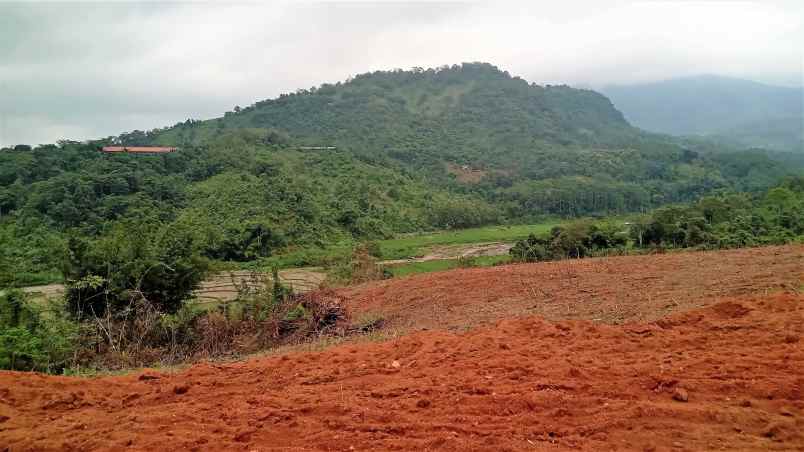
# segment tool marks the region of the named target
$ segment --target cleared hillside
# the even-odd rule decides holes
[[[497,326],[458,335],[441,332],[420,333],[386,343],[341,346],[319,353],[294,354],[234,364],[203,364],[175,374],[150,372],[91,380],[0,372],[0,441],[14,450],[156,450],[169,445],[172,450],[556,450],[711,450],[796,450],[802,447],[802,377],[804,361],[800,338],[804,331],[804,296],[776,295],[723,301],[707,308],[677,315],[652,323],[611,326],[585,321],[548,322],[535,317],[501,322]]]
[[[493,320],[483,314],[495,298],[517,304],[504,293],[524,274],[562,288],[556,318],[594,317],[593,304],[615,313],[614,323],[624,320],[606,299],[607,291],[634,285],[628,320],[655,319],[615,325],[589,320],[548,320],[534,316],[502,320],[458,335],[442,330],[419,332],[380,343],[351,343],[316,352],[293,352],[236,363],[205,363],[174,372],[141,371],[130,375],[87,379],[0,371],[0,443],[14,450],[154,450],[169,445],[172,450],[571,450],[797,450],[803,447],[804,329],[804,297],[796,293],[804,279],[801,246],[714,253],[697,253],[612,259],[608,268],[600,262],[589,272],[580,260],[555,273],[553,263],[445,273],[429,295],[409,287],[427,280],[410,277],[407,286],[365,286],[354,289],[353,301],[398,306],[400,297],[406,297],[411,319],[425,319],[436,304],[459,309],[470,320]],[[496,283],[486,278],[488,300],[472,296],[481,273],[497,275]],[[678,286],[670,267],[685,275],[702,273]],[[673,302],[657,311],[656,299]],[[448,279],[461,288],[448,290]],[[587,293],[577,298],[573,290]],[[599,284],[604,276],[611,284]]]
[[[700,307],[707,302],[718,298],[782,290],[797,290],[804,282],[804,245],[701,252],[682,252],[654,255],[580,259],[439,272],[375,282],[343,289],[340,293],[347,298],[354,316],[383,317],[389,327],[402,330],[429,329],[459,330],[512,317],[538,315],[551,320],[580,319],[616,324],[638,321],[653,321],[674,312]]]

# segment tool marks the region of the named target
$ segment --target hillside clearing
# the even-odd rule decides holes
[[[531,264],[517,264],[483,268],[458,269],[374,282],[339,290],[349,300],[351,312],[383,316],[388,324],[400,329],[448,329],[459,330],[506,318],[537,314],[548,319],[584,319],[615,323],[656,320],[672,312],[700,307],[704,301],[723,297],[799,288],[804,280],[804,245],[790,245],[721,251],[691,252],[569,260]]]
[[[169,443],[174,450],[481,450],[574,449],[663,450],[667,448],[746,450],[795,450],[804,446],[801,395],[804,371],[804,296],[797,294],[804,280],[804,245],[580,260],[459,270],[370,283],[340,290],[348,296],[352,319],[384,318],[387,341],[343,343],[317,352],[294,351],[232,363],[204,363],[170,373],[140,371],[128,375],[87,379],[0,371],[0,443],[15,450],[155,450]]]
[[[503,321],[494,326],[465,333],[423,332],[380,343],[342,345],[317,353],[299,353],[228,364],[205,363],[173,374],[148,371],[127,376],[90,379],[47,376],[15,372],[0,372],[0,443],[17,450],[156,450],[170,444],[171,450],[544,450],[666,450],[670,447],[688,450],[796,450],[804,446],[801,397],[804,354],[799,342],[804,330],[804,297],[789,294],[728,299],[707,308],[679,314],[654,322],[615,326],[586,321],[549,322],[536,317]]]

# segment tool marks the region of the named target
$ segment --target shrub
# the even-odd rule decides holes
[[[623,230],[623,225],[615,221],[594,223],[586,221],[577,221],[564,226],[557,226],[553,228],[548,236],[538,237],[532,234],[525,240],[518,242],[508,251],[514,261],[531,262],[569,258],[581,258],[590,256],[599,251],[625,247],[627,243],[627,235]]]
[[[459,256],[457,259],[457,264],[458,268],[473,268],[479,266],[478,262],[476,257],[472,256]]]
[[[67,366],[72,359],[79,330],[79,325],[69,319],[62,306],[54,302],[42,301],[38,304],[33,302],[28,295],[18,290],[9,290],[0,296],[0,368],[16,370],[34,370],[50,372],[60,371]]]
[[[551,256],[547,250],[548,240],[544,238],[540,238],[533,234],[530,234],[526,240],[519,241],[508,251],[514,261],[525,262],[534,262],[548,260]]]
[[[551,238],[549,248],[549,252],[552,259],[571,258],[580,258],[587,257],[590,253],[592,246],[590,232],[591,234],[591,225],[585,222],[576,222],[563,227],[559,226],[554,227],[551,232]]]
[[[392,276],[391,272],[378,263],[378,259],[376,255],[380,254],[379,248],[375,242],[360,243],[353,251],[351,256],[347,259],[342,259],[330,268],[328,279],[329,283],[338,285],[343,284],[357,284],[374,280],[386,279]]]
[[[195,250],[190,232],[185,228],[175,227],[152,221],[129,221],[116,224],[108,235],[96,241],[89,241],[73,236],[68,241],[68,251],[64,261],[63,272],[67,280],[67,293],[68,309],[78,319],[94,316],[104,316],[108,308],[115,312],[136,307],[134,301],[145,300],[161,313],[175,313],[203,278],[208,267],[207,261],[200,257]]]

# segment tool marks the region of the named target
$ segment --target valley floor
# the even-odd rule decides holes
[[[147,371],[121,376],[86,379],[0,371],[0,449],[17,450],[369,450],[801,450],[804,446],[804,305],[804,246],[785,246],[732,251],[623,257],[459,270],[377,282],[343,290],[354,316],[384,316],[387,328],[410,333],[381,343],[348,343],[317,352],[296,352],[233,363],[203,363],[175,373]]]

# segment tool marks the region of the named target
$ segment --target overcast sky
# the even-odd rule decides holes
[[[169,125],[188,118],[202,119],[219,116],[236,105],[246,105],[290,91],[345,79],[354,74],[380,69],[430,67],[467,61],[486,61],[532,82],[592,86],[650,81],[697,74],[717,74],[747,78],[772,84],[801,85],[804,41],[804,2],[621,2],[600,0],[584,2],[563,1],[510,4],[488,3],[286,3],[82,4],[0,3],[0,145],[49,143],[63,138],[80,140]]]

